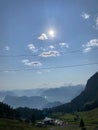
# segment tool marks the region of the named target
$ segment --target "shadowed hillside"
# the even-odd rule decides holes
[[[55,111],[68,112],[70,112],[84,110],[88,110],[98,107],[98,72],[96,72],[93,76],[88,79],[85,89],[80,95],[75,98],[69,103],[63,105],[55,108],[51,110]]]

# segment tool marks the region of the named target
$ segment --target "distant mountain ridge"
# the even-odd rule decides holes
[[[38,96],[27,97],[25,96],[20,97],[12,96],[8,96],[10,95],[6,96],[3,102],[9,105],[14,108],[24,107],[33,108],[41,109],[45,108],[49,108],[61,105],[61,103],[59,102],[51,102],[53,103],[48,102],[45,98]]]
[[[3,100],[2,101],[7,104],[14,108],[23,107],[34,108],[41,109],[46,108],[50,108],[55,107],[61,105],[70,101],[75,97],[81,93],[81,91],[85,90],[83,85],[76,85],[74,86],[63,87],[57,88],[51,88],[45,89],[47,88],[40,89],[24,90],[8,91],[4,91],[4,94],[2,91],[1,94],[2,94],[1,97],[3,96]]]
[[[80,85],[82,84],[78,85],[65,87],[55,88],[51,88],[44,91],[43,92],[41,95],[41,96],[46,98],[47,100],[51,102],[58,101],[64,103],[70,102],[70,101],[81,93],[84,89],[84,85]]]
[[[72,99],[81,93],[81,91],[85,90],[84,89],[84,85],[81,84],[79,85],[65,86],[57,88],[40,88],[34,89],[20,90],[4,91],[0,91],[0,101],[3,101],[4,99],[7,95],[12,96],[22,97],[23,96],[30,97],[35,96],[39,96],[45,98],[50,102],[53,102],[58,101],[64,103],[71,101]]]

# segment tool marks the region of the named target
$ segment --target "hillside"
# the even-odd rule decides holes
[[[58,126],[48,126],[44,128],[42,127],[38,127],[34,126],[30,123],[23,122],[23,121],[21,122],[17,120],[13,120],[5,119],[1,118],[0,121],[0,130],[17,130],[15,129],[20,130],[48,130],[52,128],[52,129],[57,130],[81,130],[81,127],[80,129],[79,124],[80,120],[76,121],[75,122],[74,118],[77,113],[81,118],[83,118],[85,124],[86,130],[97,130],[98,128],[98,108],[90,111],[82,112],[80,112],[72,114],[65,114],[61,115],[57,113],[56,113],[55,117],[58,119],[60,119],[64,121],[65,123],[66,121],[70,124],[66,125],[66,127]]]
[[[81,91],[81,94],[75,98],[69,103],[63,105],[55,108],[51,110],[55,111],[70,112],[75,111],[88,110],[98,107],[98,72],[96,72],[93,76],[88,79],[85,89],[82,93]]]
[[[91,109],[97,107],[98,107],[98,72],[96,73],[92,76],[92,77],[88,79],[85,89],[81,94],[74,99],[73,99],[71,103],[74,105],[75,104],[78,108],[83,109]]]
[[[15,112],[17,111],[13,109],[9,106],[8,105],[1,102],[0,103],[0,118],[7,118],[11,119],[9,118],[14,119],[12,118],[16,119],[19,118],[18,112]]]

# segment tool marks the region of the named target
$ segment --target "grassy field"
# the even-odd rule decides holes
[[[34,126],[31,125],[33,124],[29,124],[24,122],[20,122],[16,120],[2,119],[0,119],[0,130],[81,130],[80,126],[79,128],[80,119],[79,120],[75,121],[74,119],[78,113],[79,117],[80,118],[82,118],[83,119],[85,124],[86,130],[98,130],[98,108],[96,109],[95,109],[91,111],[83,112],[78,112],[77,114],[77,112],[73,114],[63,114],[63,115],[59,113],[58,114],[54,114],[54,116],[64,121],[65,123],[68,122],[68,124],[64,126],[48,126],[45,128]]]
[[[79,125],[71,125],[71,124],[66,126],[60,127],[62,126],[49,126],[45,128],[34,126],[30,125],[32,124],[23,123],[22,121],[22,123],[18,121],[14,120],[2,119],[0,119],[0,130],[80,130],[82,129],[77,126]],[[85,130],[98,130],[98,127],[92,126],[94,125],[90,125],[86,127],[87,129]]]

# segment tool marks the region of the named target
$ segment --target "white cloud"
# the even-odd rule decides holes
[[[88,48],[84,48],[83,51],[85,53],[89,52],[89,50],[90,52],[92,48],[90,47],[86,47]]]
[[[28,59],[24,59],[23,61],[22,59],[22,63],[28,63],[30,61]]]
[[[98,47],[98,39],[92,39],[85,45],[88,47]]]
[[[85,12],[83,12],[81,16],[83,17],[81,18],[84,18],[86,20],[90,18],[90,14],[89,14]]]
[[[70,46],[66,43],[60,43],[58,44],[62,47],[68,48]]]
[[[24,65],[32,67],[33,65],[33,67],[37,67],[42,65],[42,63],[38,61],[31,62],[27,59],[23,60],[22,59],[22,63],[24,63]]]
[[[43,33],[37,38],[40,40],[47,40],[48,38],[46,34],[44,33]]]
[[[28,44],[28,47],[31,51],[35,51],[36,48],[35,47],[33,44]]]
[[[88,52],[94,47],[98,47],[98,39],[91,39],[90,41],[85,44],[82,45],[83,49],[83,52]]]
[[[9,51],[10,49],[10,47],[9,46],[5,46],[4,49],[4,50]]]
[[[60,53],[57,51],[50,51],[46,52],[42,52],[39,56],[44,57],[55,57],[60,56]]]
[[[50,49],[54,49],[56,48],[52,45],[50,45],[49,47]]]

